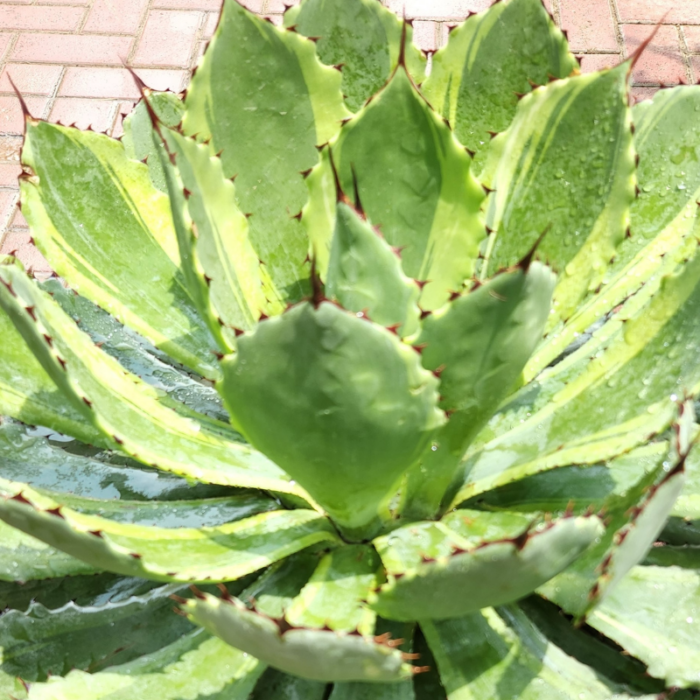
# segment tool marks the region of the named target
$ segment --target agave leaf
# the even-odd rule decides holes
[[[129,159],[120,143],[105,136],[37,121],[30,118],[27,122],[22,161],[37,177],[23,178],[20,185],[24,212],[39,248],[53,267],[71,286],[133,328],[175,359],[205,376],[213,378],[219,374],[211,351],[214,347],[213,339],[202,324],[182,279],[180,260],[167,197],[154,188],[149,179],[147,166]]]
[[[630,112],[627,103],[627,64],[614,69],[557,81],[533,91],[522,99],[510,128],[494,140],[482,178],[487,186],[495,191],[487,203],[486,224],[494,231],[488,241],[481,277],[517,262],[547,226],[553,227],[540,246],[541,255],[561,274],[554,296],[554,310],[550,317],[550,327],[558,320],[568,318],[585,295],[600,283],[618,244],[622,241],[629,219],[629,206],[634,197],[634,154],[632,143]]]
[[[329,265],[326,277],[326,294],[340,303],[343,308],[358,313],[365,312],[372,321],[386,327],[399,325],[398,333],[405,337],[417,331],[420,312],[417,303],[419,289],[415,282],[404,275],[397,255],[363,217],[362,213],[341,202],[337,204],[335,229],[331,246]]]
[[[71,403],[119,449],[146,463],[157,464],[159,468],[202,480],[230,485],[259,487],[293,493],[300,492],[279,469],[249,447],[227,440],[206,425],[185,418],[159,403],[154,389],[126,371],[112,358],[98,348],[49,297],[17,269],[2,266],[0,273],[0,305],[15,323],[31,349]]]
[[[238,599],[229,597],[221,599],[200,592],[195,599],[182,605],[190,618],[235,647],[247,652],[280,670],[312,680],[335,681],[370,680],[377,682],[395,682],[411,677],[411,667],[403,661],[401,652],[382,640],[375,641],[371,636],[292,627],[283,615],[276,619],[257,609],[249,609]],[[275,578],[270,580],[269,595],[275,596]]]
[[[632,691],[652,694],[664,692],[665,685],[657,679],[653,679],[647,674],[645,665],[625,652],[613,649],[608,642],[598,635],[591,634],[589,629],[576,628],[561,612],[556,606],[536,596],[531,596],[519,602],[518,606],[545,636],[554,644],[567,654],[595,670],[605,678],[627,687]]]
[[[371,610],[362,604],[367,598],[371,589],[377,584],[380,567],[380,561],[375,551],[366,545],[349,545],[335,550],[324,557],[298,596],[286,610],[286,619],[294,627],[314,628],[319,629],[329,628],[334,631],[343,632],[358,632],[365,636],[371,635],[375,627],[375,615]]]
[[[695,445],[690,451],[685,460],[685,484],[681,493],[674,504],[671,514],[673,516],[687,520],[700,519],[700,451]],[[695,435],[693,444],[697,445],[697,435]]]
[[[146,104],[142,99],[126,118],[123,123],[124,132],[121,138],[127,156],[135,160],[143,161],[147,163],[151,180],[154,186],[163,193],[168,194],[168,190],[164,171],[161,162],[162,144],[157,144],[152,137],[152,121]],[[149,105],[156,115],[161,123],[168,127],[175,127],[179,125],[184,114],[184,103],[179,96],[171,92],[153,92],[149,91],[148,98]]]
[[[128,663],[112,667],[94,674],[76,670],[69,672],[64,678],[54,677],[43,683],[32,683],[27,700],[85,700],[89,698],[108,698],[112,700],[133,700],[137,698],[156,697],[160,700],[180,700],[184,697],[193,700],[209,700],[219,695],[227,700],[246,700],[265,667],[256,659],[230,647],[220,640],[209,636],[203,629],[197,629],[165,647]]]
[[[453,513],[441,523],[417,523],[397,530],[374,541],[388,574],[388,581],[370,601],[373,608],[384,617],[402,620],[455,618],[491,605],[507,603],[522,597],[566,567],[603,532],[603,526],[597,517],[566,517],[538,527],[524,515],[501,513],[494,514],[460,510]]]
[[[474,262],[484,230],[479,210],[484,194],[470,172],[470,157],[458,143],[449,129],[421,96],[403,66],[399,66],[384,89],[352,119],[346,122],[337,138],[331,144],[333,164],[328,153],[316,171],[309,177],[310,199],[303,213],[321,276],[325,275],[331,242],[336,197],[332,164],[337,167],[341,189],[348,193],[354,191],[353,180],[356,176],[360,203],[370,220],[379,227],[389,244],[401,248],[402,265],[406,275],[427,282],[421,296],[421,308],[434,309],[446,302],[451,291],[461,289],[463,283],[474,271]]]
[[[558,700],[584,697],[591,700],[622,700],[630,697],[623,689],[568,655],[544,637],[541,633],[515,605],[495,610],[488,608],[459,619],[437,622],[422,622],[421,626],[436,660],[449,700],[470,700],[478,698],[490,698],[504,700],[516,697],[520,700]],[[657,695],[649,695],[644,700],[653,700]]]
[[[402,44],[405,39],[405,58],[409,72],[417,83],[421,83],[425,75],[425,57],[411,43],[413,30],[409,24],[406,28],[406,37],[402,38],[402,24],[393,12],[386,9],[376,0],[303,0],[299,6],[287,10],[284,17],[285,26],[315,40],[319,59],[326,64],[342,67],[342,89],[347,105],[353,112],[359,110],[363,103],[378,91],[389,77],[391,72],[399,62]]]
[[[39,284],[96,344],[104,351],[113,357],[125,368],[158,390],[157,397],[159,401],[182,414],[199,421],[209,422],[210,426],[215,426],[222,432],[228,432],[232,439],[241,439],[230,426],[229,420],[218,393],[209,382],[192,376],[173,364],[172,360],[127,327],[123,326],[110,315],[85,298],[66,289],[58,280],[51,279]]]
[[[696,201],[700,196],[700,163],[691,144],[697,141],[696,127],[693,116],[700,105],[700,96],[693,88],[680,87],[657,92],[652,102],[646,101],[632,107],[632,118],[635,125],[634,144],[639,160],[637,169],[638,197],[631,203],[629,234],[617,248],[615,259],[606,273],[602,289],[587,299],[564,324],[557,327],[533,356],[525,370],[525,381],[529,381],[561,353],[576,336],[644,285],[644,294],[650,296],[657,291],[664,268],[668,268],[669,260],[682,255],[684,240],[698,235],[697,208]]]
[[[325,700],[325,696],[327,685],[321,682],[309,680],[281,672],[274,668],[268,668],[262,675],[249,699],[250,700],[268,700],[273,697],[277,700]]]
[[[580,619],[611,592],[632,566],[643,560],[662,528],[683,483],[683,471],[668,472],[668,462],[662,461],[656,469],[642,478],[626,492],[618,496],[612,496],[603,504],[610,520],[605,534],[584,554],[559,575],[539,588],[540,593]]]
[[[123,456],[82,446],[91,456],[72,453],[81,449],[81,445],[69,440],[51,441],[20,425],[7,422],[0,425],[0,461],[3,477],[9,480],[20,481],[38,490],[65,491],[89,499],[118,499],[149,502],[167,502],[235,496],[225,487],[203,484],[195,484],[183,478],[136,463]],[[267,501],[266,497],[261,495],[261,499],[260,503]]]
[[[184,132],[210,142],[214,152],[220,152],[225,177],[237,176],[236,194],[241,211],[250,215],[250,234],[253,247],[266,266],[276,292],[276,300],[297,299],[304,293],[308,269],[305,263],[308,247],[306,232],[294,216],[306,201],[306,190],[301,173],[317,164],[318,156],[315,146],[325,143],[334,136],[347,112],[342,102],[340,73],[317,62],[314,43],[293,32],[281,30],[246,10],[233,0],[226,0],[217,29],[193,79],[185,101]]]
[[[651,676],[664,679],[668,686],[695,687],[700,683],[700,651],[697,643],[700,620],[700,575],[695,571],[673,567],[637,566],[621,581],[617,588],[589,618],[588,623],[645,663]]]
[[[165,586],[115,602],[80,607],[71,601],[56,609],[50,609],[39,603],[32,603],[26,611],[13,610],[0,614],[0,648],[2,652],[2,671],[13,676],[19,676],[26,682],[42,681],[51,675],[60,675],[67,667],[96,672],[107,666],[123,664],[172,643],[192,629],[190,622],[172,614],[172,604],[168,596],[180,589],[176,586]],[[144,628],[150,631],[144,635]]]
[[[98,430],[94,428],[81,412],[65,401],[62,394],[40,363],[27,349],[26,343],[9,318],[4,312],[0,311],[0,336],[2,340],[2,352],[0,356],[0,415],[9,416],[32,425],[42,425],[50,427],[56,431],[69,433],[88,443],[103,444],[103,439]]]
[[[129,578],[106,572],[82,575],[59,577],[46,581],[37,580],[26,582],[21,586],[10,583],[0,584],[0,606],[3,611],[12,610],[27,611],[34,603],[38,603],[48,610],[56,610],[71,603],[80,608],[101,606],[110,603],[123,602],[127,599],[145,594],[163,584],[138,578]]]
[[[409,681],[405,681],[400,683],[382,683],[370,682],[360,683],[356,682],[350,683],[336,683],[333,688],[328,700],[415,700],[415,694],[413,684]]]
[[[439,508],[440,502],[451,482],[466,448],[514,386],[524,365],[541,336],[548,315],[555,278],[549,269],[537,263],[503,273],[467,294],[458,297],[441,309],[424,319],[416,343],[423,346],[422,361],[424,368],[439,372],[441,401],[440,406],[447,412],[448,422],[436,436],[433,447],[409,476],[404,513],[417,518],[432,517]]]
[[[205,600],[188,604],[187,608],[192,620],[212,631],[230,644],[245,650],[261,660],[289,673],[294,673],[313,680],[330,681],[367,680],[387,682],[403,680],[411,677],[410,667],[402,661],[401,653],[390,647],[357,635],[339,635],[332,632],[292,628],[282,633],[276,622],[248,609],[237,601],[226,602],[205,593]]]
[[[443,418],[437,407],[436,378],[421,367],[418,355],[385,329],[323,301],[316,309],[311,303],[300,304],[283,315],[261,322],[253,333],[239,336],[237,355],[227,356],[222,363],[224,378],[219,387],[237,428],[263,453],[276,461],[314,497],[350,537],[363,537],[377,526],[379,507],[403,472],[417,460]]]
[[[544,460],[559,466],[600,461],[614,456],[643,443],[669,426],[675,415],[676,401],[686,392],[691,395],[700,387],[700,366],[696,361],[700,320],[700,256],[696,255],[671,275],[664,277],[658,293],[624,324],[619,334],[612,339],[608,348],[587,361],[584,349],[576,370],[566,383],[555,380],[550,391],[536,384],[527,388],[501,411],[484,433],[480,444],[466,459],[464,485],[453,502],[458,502],[515,478],[530,475]]]
[[[100,516],[83,514],[20,483],[3,480],[0,484],[0,492],[4,497],[0,502],[0,518],[12,526],[96,567],[125,575],[165,581],[184,581],[233,580],[265,567],[271,563],[319,542],[335,543],[337,539],[329,522],[314,511],[302,510],[268,512],[223,525],[195,528],[165,528],[119,522]]]
[[[494,5],[485,12],[472,17],[451,32],[446,46],[434,55],[430,76],[423,87],[423,94],[443,116],[448,119],[461,143],[476,153],[475,162],[481,168],[490,140],[490,134],[504,131],[513,119],[520,96],[531,91],[532,87],[546,84],[552,78],[567,78],[578,65],[569,51],[565,38],[548,13],[540,0],[509,0]]]
[[[94,567],[61,551],[47,545],[43,542],[12,527],[3,522],[0,525],[0,581],[12,581],[23,582],[35,580],[44,580],[62,576],[75,576],[81,574],[88,574],[98,571]]]
[[[700,569],[700,547],[696,545],[669,545],[659,542],[655,542],[653,547],[648,552],[642,563],[649,566],[676,566],[688,569]]]
[[[208,147],[182,135],[175,131],[165,130],[164,135],[175,158],[179,174],[186,189],[187,206],[197,233],[195,247],[197,263],[208,288],[208,295],[216,316],[228,328],[250,330],[262,314],[269,315],[282,312],[283,307],[266,300],[274,294],[265,266],[261,264],[251,243],[248,220],[236,205],[235,187],[232,181],[224,177],[222,159],[212,155]]]
[[[658,464],[668,456],[668,442],[660,441],[631,450],[611,459],[591,464],[579,464],[558,467],[509,482],[495,489],[481,493],[465,505],[490,510],[508,510],[522,512],[562,512],[569,508],[578,513],[590,507],[600,509],[612,498],[624,495],[645,476],[656,470]]]

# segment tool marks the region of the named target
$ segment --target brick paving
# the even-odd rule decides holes
[[[122,119],[132,108],[139,96],[122,63],[132,65],[147,84],[157,89],[183,90],[213,30],[222,0],[0,0],[0,253],[14,252],[39,276],[47,274],[50,268],[32,245],[26,222],[16,206],[22,126],[21,111],[7,79],[8,72],[24,95],[34,116],[120,136]],[[544,0],[556,21],[568,34],[572,49],[580,58],[583,71],[593,71],[616,64],[634,50],[659,21],[664,23],[633,72],[633,98],[648,99],[658,87],[700,82],[700,0]],[[387,7],[414,20],[414,41],[426,51],[444,46],[450,25],[463,20],[470,13],[486,9],[492,0],[381,0]],[[281,24],[284,7],[299,0],[243,0],[243,4]]]

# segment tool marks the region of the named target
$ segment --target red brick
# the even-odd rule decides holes
[[[634,83],[641,83],[674,85],[685,80],[685,66],[680,51],[678,32],[675,26],[661,26],[653,40],[646,48],[633,70],[632,78]],[[648,25],[624,25],[623,30],[627,56],[631,55],[634,51],[648,36],[652,28]]]
[[[211,38],[216,28],[218,21],[219,13],[209,13],[206,18],[202,33],[203,37],[207,39]]]
[[[48,119],[53,122],[60,122],[64,125],[70,125],[74,124],[81,129],[86,129],[91,126],[94,131],[105,132],[111,128],[114,120],[115,108],[115,102],[90,99],[60,97],[56,99]]]
[[[684,26],[682,29],[689,53],[694,54],[700,54],[700,26]]]
[[[438,3],[434,0],[387,0],[386,5],[399,16],[405,12],[408,19],[416,18],[437,19],[463,21],[470,12],[479,12],[488,8],[491,4],[491,0],[442,0]]]
[[[46,277],[51,271],[49,264],[30,241],[30,234],[28,230],[24,229],[16,229],[12,228],[7,234],[0,247],[0,253],[5,254],[14,253],[24,265],[28,272],[32,272],[38,277]]]
[[[17,190],[0,190],[0,230],[5,227],[9,220],[14,208],[17,198]],[[7,238],[0,249],[0,253],[6,254],[9,252],[5,247],[7,240]]]
[[[271,13],[282,13],[291,5],[298,5],[301,0],[268,0],[267,5],[265,8],[266,12]],[[259,3],[254,0],[249,0],[246,2],[241,3],[249,9],[256,12],[260,12],[262,10],[256,8]]]
[[[13,216],[9,227],[13,229],[18,229],[22,228],[26,229],[29,228],[28,224],[18,205],[15,208],[14,216]]]
[[[133,109],[135,105],[135,102],[124,102],[118,107],[117,116],[111,135],[114,138],[121,138],[123,131],[123,122],[126,117]]]
[[[76,67],[68,67],[58,92],[59,96],[76,97],[131,98],[136,99],[140,98],[140,93],[130,73],[126,69],[108,68]],[[180,91],[188,72],[179,70],[137,69],[135,71],[148,86],[156,90],[171,90],[175,92]]]
[[[148,4],[148,0],[95,0],[84,27],[84,32],[89,32],[113,34],[135,34],[139,27],[142,16]]]
[[[590,50],[605,51],[614,51],[619,49],[608,0],[588,0],[584,3],[579,0],[561,0],[560,8],[562,29],[567,31],[570,44],[572,51]]]
[[[0,32],[0,59],[2,59],[7,51],[11,40],[15,34],[8,33],[4,33]]]
[[[137,64],[164,66],[188,67],[193,50],[195,37],[201,18],[201,13],[195,12],[154,10],[149,13],[148,19],[133,60]]]
[[[616,0],[620,16],[621,22],[634,21],[647,21],[657,23],[663,19],[666,24],[695,24],[700,23],[700,8],[696,0]]]
[[[416,20],[413,25],[413,40],[416,45],[425,51],[435,51],[438,47],[438,29],[439,25],[433,21],[428,21]]]
[[[0,25],[6,30],[39,30],[72,31],[77,29],[85,13],[84,8],[76,7],[68,7],[14,6],[2,4],[0,8]]]
[[[128,56],[133,39],[129,37],[84,35],[46,34],[21,34],[13,50],[11,55],[14,60],[40,63],[99,64],[106,65],[113,64],[121,66]]]
[[[21,165],[18,163],[0,163],[0,187],[18,187],[18,182],[17,178],[22,171]]]
[[[619,54],[588,54],[580,56],[581,62],[581,72],[586,73],[595,72],[618,65],[621,61]]]
[[[14,93],[8,77],[10,76],[20,92],[39,95],[52,95],[61,75],[62,67],[57,65],[47,65],[15,64],[11,63],[6,65],[0,76],[0,91]]]
[[[11,134],[23,134],[24,128],[24,119],[18,99],[14,96],[0,96],[0,133]],[[25,101],[32,115],[38,117],[42,117],[47,103],[48,99],[44,97],[26,97]]]
[[[691,56],[690,59],[691,67],[694,77],[694,82],[700,83],[700,56]]]
[[[153,8],[170,9],[198,10],[213,11],[219,11],[222,5],[222,0],[155,0],[152,5]],[[262,0],[257,0],[258,9],[253,11],[260,11],[262,8]],[[244,5],[248,5],[245,1],[240,3]]]
[[[19,136],[0,136],[0,161],[19,161],[22,142],[22,138]]]

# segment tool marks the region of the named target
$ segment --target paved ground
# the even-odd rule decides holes
[[[102,131],[119,137],[123,116],[132,108],[138,96],[132,80],[121,66],[125,60],[155,89],[183,90],[209,36],[213,32],[221,0],[0,0],[0,252],[15,251],[39,275],[49,268],[31,244],[25,220],[16,208],[22,123],[19,107],[6,77],[9,71],[35,116]],[[634,99],[644,99],[660,86],[700,81],[700,0],[545,0],[556,20],[568,33],[573,52],[582,57],[583,70],[588,71],[615,64],[635,49],[661,19],[664,23],[634,71]],[[415,41],[424,49],[435,49],[444,43],[450,23],[463,20],[469,12],[484,10],[492,0],[382,0],[388,7],[414,20]],[[280,22],[285,0],[243,0],[249,8]]]

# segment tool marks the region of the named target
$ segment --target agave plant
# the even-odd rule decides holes
[[[700,685],[700,493],[693,400],[700,385],[700,267],[697,199],[700,194],[700,88],[679,86],[630,109],[628,102],[629,63],[584,76],[540,0],[506,0],[460,25],[430,61],[411,45],[411,27],[373,0],[302,0],[280,29],[226,0],[220,22],[185,96],[144,90],[120,140],[26,117],[21,199],[35,242],[60,277],[39,284],[9,255],[0,264],[0,610],[0,697],[36,700],[149,699],[427,700],[691,697]]]

